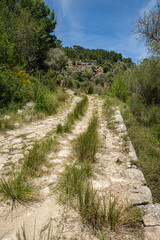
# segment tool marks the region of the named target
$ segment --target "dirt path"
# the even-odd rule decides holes
[[[118,198],[119,204],[124,204],[143,205],[150,206],[152,202],[152,197],[151,192],[147,186],[143,175],[141,171],[137,169],[136,165],[130,163],[136,160],[136,155],[131,143],[127,137],[126,127],[124,125],[123,120],[120,114],[119,108],[114,108],[115,113],[112,121],[116,127],[114,131],[107,128],[107,122],[102,110],[103,101],[96,97],[89,97],[88,109],[84,117],[80,120],[75,122],[74,126],[71,132],[58,137],[59,147],[58,151],[55,153],[53,152],[47,156],[48,160],[52,163],[49,174],[46,174],[42,177],[35,180],[38,185],[41,186],[41,193],[43,196],[43,200],[25,207],[20,205],[12,212],[8,212],[9,208],[6,204],[0,207],[0,239],[7,240],[16,240],[15,234],[21,227],[24,223],[28,235],[28,239],[32,240],[33,236],[35,219],[36,221],[36,233],[38,233],[47,222],[51,219],[52,221],[54,239],[93,240],[104,239],[97,237],[92,229],[87,226],[82,224],[81,219],[78,213],[68,206],[63,206],[58,203],[56,199],[56,193],[52,193],[52,187],[57,181],[59,174],[64,170],[64,164],[69,164],[74,160],[69,157],[72,155],[72,142],[78,135],[86,130],[89,122],[95,109],[98,112],[99,124],[98,132],[101,143],[99,150],[96,156],[97,161],[94,164],[94,176],[91,181],[95,190],[101,195],[104,195],[108,200],[111,193],[112,198]],[[147,234],[145,239],[142,231],[132,232],[126,229],[122,229],[121,232],[110,232],[106,240],[110,239],[111,240],[158,240],[156,233],[149,238]],[[74,101],[79,101],[79,99],[75,97]],[[72,110],[75,105],[72,102]]]
[[[41,187],[41,192],[44,198],[41,202],[26,207],[22,206],[19,206],[11,212],[7,212],[9,208],[5,205],[0,207],[0,213],[1,217],[0,222],[0,239],[10,237],[10,239],[16,239],[15,235],[18,229],[20,229],[24,222],[27,230],[29,240],[32,239],[32,235],[34,231],[34,223],[36,219],[36,232],[39,232],[42,228],[51,218],[56,220],[53,225],[54,229],[59,229],[59,225],[63,218],[62,217],[65,211],[64,208],[57,203],[55,196],[51,195],[50,197],[50,192],[48,184],[52,184],[56,183],[58,174],[63,170],[64,163],[67,163],[72,150],[71,141],[77,137],[77,135],[81,133],[87,129],[88,124],[93,112],[94,106],[94,102],[92,96],[89,99],[88,109],[84,117],[80,121],[76,121],[73,129],[70,133],[66,134],[58,139],[59,143],[60,143],[58,152],[48,155],[48,160],[54,164],[50,176],[46,175],[36,180]],[[59,233],[54,232],[58,235]]]
[[[2,169],[4,164],[6,163],[8,164],[12,162],[13,163],[18,163],[19,160],[24,158],[24,154],[27,154],[29,149],[31,149],[36,140],[37,141],[40,140],[45,137],[46,134],[52,130],[55,129],[58,124],[61,123],[63,124],[66,117],[74,108],[76,105],[81,99],[80,97],[74,95],[73,91],[68,91],[71,96],[68,101],[69,102],[64,103],[64,108],[59,111],[56,115],[48,117],[47,118],[43,120],[39,120],[25,125],[21,128],[13,130],[8,131],[5,133],[0,135],[0,170]]]

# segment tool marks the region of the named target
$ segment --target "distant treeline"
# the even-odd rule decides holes
[[[128,63],[130,63],[132,62],[131,58],[123,58],[121,53],[117,53],[113,51],[108,51],[101,49],[87,49],[77,45],[72,46],[74,47],[65,47],[64,50],[67,56],[70,58],[88,59],[97,60],[97,63],[100,64],[104,64],[106,60],[111,60],[112,63],[116,62],[121,61]]]

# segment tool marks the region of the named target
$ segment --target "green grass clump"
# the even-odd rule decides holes
[[[56,188],[60,192],[60,196],[59,197],[60,201],[65,202],[72,199],[72,198],[76,196],[79,190],[80,189],[82,188],[84,181],[86,181],[88,177],[90,177],[92,174],[92,166],[89,164],[81,164],[75,163],[72,165],[67,165],[65,168],[64,172],[62,173]]]
[[[109,200],[107,216],[109,225],[110,226],[110,230],[115,231],[123,225],[134,228],[139,227],[139,226],[142,221],[142,210],[139,208],[131,206],[125,207],[125,205],[119,202],[117,198],[113,198],[110,196]]]
[[[39,143],[35,143],[34,147],[33,148],[26,157],[21,170],[22,174],[28,176],[35,176],[37,171],[38,171],[40,166],[46,162],[46,154],[56,145],[56,141],[50,137],[50,138],[47,139]]]
[[[80,118],[80,116],[83,116],[87,106],[88,100],[87,96],[86,96],[79,102],[78,102],[73,112],[68,114],[67,119],[64,125],[62,126],[60,123],[57,127],[56,131],[57,133],[68,132],[70,131],[73,124],[74,124],[75,120]]]
[[[50,220],[41,230],[39,234],[39,236],[37,236],[39,238],[36,238],[36,235],[35,231],[36,225],[34,225],[33,238],[31,239],[35,240],[37,239],[40,240],[53,240],[54,237],[53,236],[52,231],[53,233],[52,224]],[[17,239],[18,240],[30,240],[30,238],[28,238],[25,227],[25,226],[24,224],[21,228],[21,232],[19,229],[16,235]]]
[[[104,199],[100,198],[94,190],[90,183],[86,183],[88,184],[84,184],[82,188],[79,189],[77,197],[78,203],[78,210],[83,220],[87,222],[96,228],[101,228],[101,227],[106,225],[106,207]]]
[[[35,195],[34,197],[35,190],[34,187],[29,184],[23,177],[21,174],[17,174],[19,175],[15,175],[12,179],[11,177],[8,179],[7,180],[3,179],[0,180],[0,193],[7,199],[11,199],[12,201],[12,209],[16,201],[22,204],[22,203],[34,200],[35,199]]]
[[[80,135],[76,140],[74,146],[74,150],[76,154],[79,161],[82,162],[94,162],[95,160],[95,155],[98,149],[98,137],[97,130],[98,120],[96,116],[95,115],[92,119],[86,132]]]

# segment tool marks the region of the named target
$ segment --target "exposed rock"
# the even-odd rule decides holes
[[[128,141],[129,147],[129,155],[132,160],[137,161],[138,159],[134,148],[131,142],[132,141]]]
[[[57,178],[58,177],[54,174],[52,174],[49,179],[49,184],[52,183],[56,182]]]
[[[49,187],[47,187],[41,190],[42,195],[43,194],[46,195],[50,194],[48,193],[50,192]]]
[[[27,139],[31,139],[36,137],[36,134],[34,133],[32,133],[27,136],[26,137]]]
[[[145,226],[160,226],[160,204],[149,204],[145,206],[144,205],[145,215],[144,217],[143,215],[143,219]]]
[[[18,123],[14,123],[14,127],[17,128],[21,127],[19,126],[21,125],[17,122]]]
[[[130,194],[127,198],[128,202],[134,205],[138,205],[145,204],[143,205],[147,204],[152,203],[152,195],[150,189],[146,186],[137,186],[137,188],[133,189],[130,190]]]
[[[18,109],[17,113],[21,115],[22,113],[23,115],[24,110]]]
[[[33,102],[28,102],[27,104],[26,102],[26,107],[31,108],[35,105],[34,104]]]
[[[17,139],[12,140],[12,145],[21,143],[22,141],[22,139],[20,138],[15,138]]]
[[[144,240],[160,240],[160,226],[157,226],[153,227],[145,227],[144,232]]]
[[[118,125],[117,129],[118,133],[126,133],[127,130],[125,125],[123,123],[119,125]]]
[[[70,153],[70,150],[62,150],[58,153],[58,157],[68,157]]]
[[[131,179],[135,179],[140,180],[145,183],[145,179],[143,173],[138,169],[133,168],[129,168],[129,169],[124,170],[124,174]]]
[[[24,155],[22,154],[17,154],[13,156],[11,160],[14,162],[18,162],[17,161],[24,158]]]
[[[11,117],[7,115],[5,115],[3,119],[5,120],[9,120]]]

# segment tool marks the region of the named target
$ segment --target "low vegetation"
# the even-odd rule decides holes
[[[74,150],[77,157],[78,161],[84,163],[84,162],[88,162],[92,163],[95,162],[95,155],[98,149],[98,136],[97,132],[98,120],[96,116],[94,116],[91,121],[86,132],[81,134],[77,139],[74,144]]]
[[[83,116],[85,111],[87,108],[88,100],[87,96],[84,96],[82,100],[79,102],[77,104],[73,111],[74,112],[69,113],[67,117],[66,121],[63,126],[60,124],[58,124],[56,132],[59,133],[65,132],[69,132],[70,131],[72,126],[76,120],[77,120],[82,116]]]
[[[33,236],[32,240],[37,240],[35,239],[42,240],[52,240],[53,238],[53,233],[52,235],[53,230],[52,227],[52,223],[50,220],[41,230],[39,234],[39,236],[36,236],[35,232],[36,224],[34,225]],[[31,240],[31,238],[28,238],[24,224],[21,228],[21,230],[18,230],[17,235],[16,233],[17,240]]]

